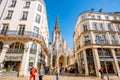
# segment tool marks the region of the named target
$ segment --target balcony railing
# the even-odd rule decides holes
[[[116,57],[120,57],[120,52],[115,52],[116,56]]]
[[[7,53],[24,53],[24,49],[8,49]]]
[[[109,44],[108,40],[104,40],[103,39],[102,44]],[[98,40],[95,40],[96,44],[100,44],[102,43]]]
[[[85,45],[87,45],[91,44],[91,40],[84,41],[85,43]]]
[[[21,36],[32,37],[37,38],[42,40],[45,46],[46,46],[45,43],[43,36],[39,34],[29,31],[24,31],[24,33],[22,35],[18,34],[18,31],[10,30],[11,31],[7,31],[6,34],[1,34],[0,32],[0,35],[11,36]],[[1,29],[0,31],[1,33]]]
[[[30,50],[31,55],[32,54],[36,54],[37,50]]]
[[[112,57],[109,52],[105,51],[98,51],[99,56],[101,57],[105,56],[103,57]]]
[[[43,40],[43,36],[33,32],[29,31],[25,31],[24,34],[20,35],[18,35],[18,31],[14,31],[10,30],[12,31],[7,31],[6,36],[22,36],[33,37],[38,38]],[[0,35],[4,35],[5,34],[0,34]],[[0,30],[0,32],[1,32],[1,31]]]
[[[112,44],[118,45],[116,44],[118,44],[118,41],[116,40],[112,40]]]

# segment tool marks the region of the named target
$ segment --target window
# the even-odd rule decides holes
[[[83,30],[84,32],[88,30],[87,27],[87,25],[83,25]]]
[[[28,12],[23,12],[22,16],[22,20],[27,20]]]
[[[96,19],[99,19],[100,21],[101,17],[100,15],[96,17],[98,18]]]
[[[91,15],[91,19],[95,19],[95,15]]]
[[[32,36],[37,37],[38,37],[39,31],[39,27],[38,29],[35,25],[34,27],[33,33],[34,35]]]
[[[96,35],[96,42],[99,42],[99,35]]]
[[[30,2],[27,1],[25,4],[24,8],[29,8],[30,6]]]
[[[88,35],[86,36],[84,36],[84,41],[89,41],[90,40]]]
[[[104,17],[106,18],[104,19],[109,20],[109,17],[107,16]]]
[[[115,15],[114,20],[117,20],[117,17]]]
[[[120,31],[120,27],[119,24],[116,24],[116,30],[119,31]]]
[[[99,25],[99,30],[103,30],[103,24],[101,22]]]
[[[102,38],[103,42],[106,42],[106,36],[104,35],[102,35]]]
[[[81,19],[84,20],[86,19],[85,16],[82,16]]]
[[[0,0],[0,5],[2,2],[2,0]]]
[[[37,10],[41,12],[42,12],[42,7],[39,3],[38,6]]]
[[[25,27],[25,25],[19,25],[19,28],[18,35],[24,35]]]
[[[108,24],[108,30],[110,31],[114,30],[112,28],[112,24]]]
[[[6,35],[8,30],[8,26],[10,25],[7,24],[3,24],[3,27],[1,33],[2,34]]]
[[[93,29],[96,30],[97,30],[97,23],[93,23]]]
[[[40,20],[41,16],[37,15],[36,16],[35,22],[36,21],[38,23],[40,23]]]
[[[111,38],[112,42],[115,42],[115,35],[111,35]]]
[[[11,19],[12,17],[13,11],[8,11],[8,13],[6,19]]]
[[[16,3],[16,1],[12,0],[10,7],[15,7]]]

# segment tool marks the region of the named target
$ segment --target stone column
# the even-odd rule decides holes
[[[56,61],[56,66],[59,66],[59,56],[57,54],[56,58],[57,56]]]
[[[90,32],[91,38],[91,43],[95,44],[95,37],[93,32],[92,31]]]
[[[48,66],[48,56],[46,54],[45,57],[46,66]]]
[[[52,63],[53,57],[52,53],[50,53],[50,68],[54,67],[53,66]]]
[[[67,67],[67,57],[65,55],[64,63],[64,67]]]
[[[37,67],[39,54],[40,46],[41,45],[37,44],[37,50],[35,56],[34,67],[38,68]]]
[[[86,51],[84,49],[83,54],[84,58],[85,70],[85,75],[88,76],[89,76],[88,69],[88,65],[87,60]]]
[[[3,47],[0,57],[0,63],[2,63],[4,61],[6,53],[9,47],[9,45],[8,44],[4,44]]]
[[[100,77],[99,69],[101,68],[99,57],[97,49],[93,49],[93,54],[95,66],[96,74],[96,76]]]
[[[107,31],[106,35],[108,36],[106,36],[108,40],[108,43],[111,44],[112,44],[111,37],[110,39],[110,35]]]
[[[120,71],[117,59],[115,53],[114,49],[111,49],[112,54],[114,61],[117,73],[120,78]]]
[[[21,64],[20,69],[19,76],[26,76],[27,74],[28,66],[29,62],[29,58],[30,48],[32,43],[30,42],[26,42],[28,43],[25,43],[24,51]]]

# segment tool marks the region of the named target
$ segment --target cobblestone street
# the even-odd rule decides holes
[[[66,76],[60,76],[60,80],[102,80],[96,77],[80,77]],[[29,77],[0,77],[0,80],[29,80]],[[44,78],[44,80],[55,80],[55,76],[51,76],[45,75]],[[110,78],[110,80],[120,80],[120,78]],[[108,79],[103,79],[106,80]],[[37,78],[37,80],[38,80],[38,79]]]

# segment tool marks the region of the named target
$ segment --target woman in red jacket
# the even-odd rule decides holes
[[[36,75],[37,69],[33,66],[30,71],[30,80],[32,80],[33,77],[33,80],[36,80]]]

